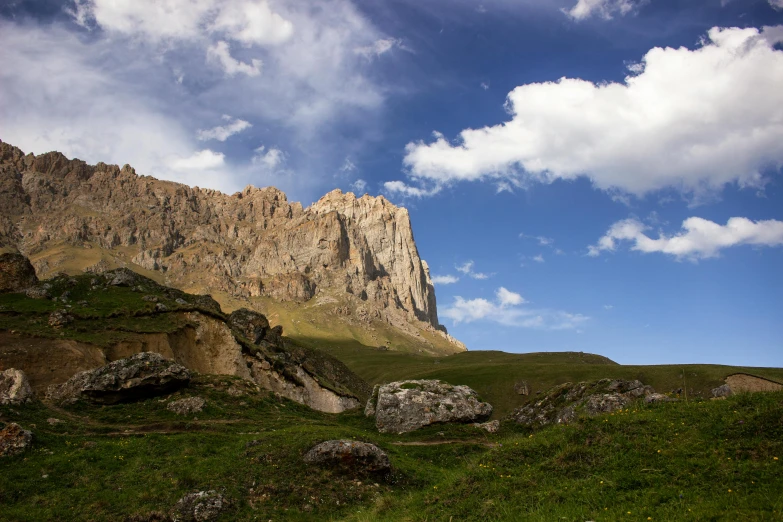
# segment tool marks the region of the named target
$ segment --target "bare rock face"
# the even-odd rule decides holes
[[[33,391],[25,374],[23,371],[11,368],[7,370],[0,372],[0,405],[20,405],[32,401],[33,397]]]
[[[378,430],[385,433],[405,433],[436,423],[473,423],[485,420],[492,414],[492,406],[479,400],[475,391],[464,385],[454,386],[438,380],[408,380],[381,385],[369,400],[374,404],[366,406],[365,413],[374,413]]]
[[[132,264],[164,274],[173,286],[197,288],[199,293],[221,293],[240,298],[264,296],[287,301],[306,301],[325,293],[353,303],[365,303],[372,317],[415,334],[423,330],[439,335],[452,352],[465,350],[464,345],[449,337],[438,321],[434,289],[426,263],[418,255],[407,210],[394,205],[384,198],[333,191],[306,209],[275,188],[247,188],[233,196],[138,175],[130,166],[90,165],[55,152],[34,156],[0,141],[0,244],[26,252],[44,252],[56,243],[94,254],[72,253],[85,258],[83,269],[108,270],[108,259],[121,249]],[[57,270],[58,260],[54,254],[37,259],[38,270],[45,275]],[[118,273],[117,284],[130,284]]]
[[[38,281],[34,268],[28,259],[24,256],[20,254],[10,253],[0,254],[0,293],[11,292],[21,292],[36,285]]]
[[[17,423],[9,423],[0,432],[0,457],[16,455],[22,453],[31,445],[33,436],[31,432],[23,429]]]
[[[47,394],[49,399],[61,404],[69,404],[81,400],[104,404],[112,404],[125,401],[136,400],[172,392],[188,384],[190,380],[190,372],[183,366],[172,361],[164,359],[161,355],[151,352],[142,352],[125,359],[118,360],[96,369],[78,373],[63,384],[50,387]]]
[[[581,415],[597,415],[624,409],[636,399],[653,398],[647,402],[662,402],[661,394],[656,394],[653,388],[638,381],[602,379],[594,382],[584,382],[576,384],[568,383],[553,387],[540,399],[517,409],[511,413],[510,418],[520,424],[532,427],[539,427],[551,424],[572,422]]]
[[[319,444],[308,451],[304,458],[307,463],[327,466],[349,472],[379,474],[387,473],[391,470],[390,461],[388,455],[376,446],[372,444],[349,440],[331,440]]]

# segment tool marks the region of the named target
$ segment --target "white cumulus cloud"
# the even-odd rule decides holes
[[[588,255],[597,256],[603,251],[614,251],[620,242],[632,242],[631,249],[645,253],[657,252],[671,255],[679,259],[698,260],[717,256],[722,249],[743,245],[774,247],[783,245],[783,221],[769,220],[755,222],[743,217],[731,217],[724,226],[699,217],[691,217],[684,221],[680,233],[670,236],[660,233],[656,239],[644,234],[650,227],[638,220],[633,218],[620,221],[612,225],[604,236],[594,245],[588,247]]]
[[[224,155],[208,149],[204,149],[195,153],[189,157],[174,159],[170,164],[171,168],[178,170],[206,170],[218,168],[224,165]]]
[[[614,15],[623,16],[633,11],[641,2],[632,0],[578,0],[577,4],[570,9],[563,9],[563,12],[573,19],[579,21],[589,18],[593,16],[597,16],[606,20],[612,19]]]
[[[769,0],[769,3],[774,9],[779,10],[783,10],[783,0]]]
[[[458,277],[451,275],[435,275],[431,277],[433,284],[440,285],[444,285],[453,284],[459,281]]]
[[[197,136],[199,140],[204,141],[212,139],[222,142],[226,141],[231,136],[249,128],[253,126],[249,122],[239,119],[232,121],[230,116],[224,114],[223,119],[230,122],[222,126],[217,126],[211,129],[198,131]]]
[[[688,193],[716,190],[731,182],[752,186],[763,185],[762,170],[783,165],[783,51],[774,46],[783,40],[783,26],[763,28],[712,28],[699,48],[654,48],[647,52],[639,65],[620,83],[597,83],[564,77],[557,81],[522,85],[509,92],[506,108],[512,119],[491,127],[463,130],[455,143],[436,132],[434,141],[408,143],[404,162],[413,181],[443,186],[454,182],[476,180],[543,181],[587,176],[601,189],[640,195],[666,187],[674,187]]]
[[[451,319],[455,324],[472,322],[482,320],[491,321],[508,326],[512,326],[550,330],[575,329],[590,318],[580,314],[574,314],[556,310],[534,309],[523,306],[526,302],[519,294],[501,287],[496,291],[495,299],[491,301],[483,298],[467,299],[457,296],[452,304],[439,311],[439,316]]]
[[[523,304],[525,301],[520,294],[508,290],[504,287],[500,287],[496,292],[496,296],[500,306],[513,306]]]

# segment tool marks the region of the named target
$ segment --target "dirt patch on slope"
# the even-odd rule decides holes
[[[51,384],[59,384],[66,381],[77,372],[103,366],[107,361],[101,348],[91,344],[71,340],[42,338],[33,338],[11,333],[7,331],[0,331],[0,369],[16,368],[25,372],[34,391],[40,395]]]
[[[751,392],[770,392],[783,390],[783,384],[759,377],[747,374],[737,373],[727,377],[726,382],[734,393]]]

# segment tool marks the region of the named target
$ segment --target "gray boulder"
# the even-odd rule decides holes
[[[46,397],[59,404],[70,404],[80,400],[103,404],[109,404],[140,399],[170,393],[188,384],[191,376],[189,371],[183,366],[152,352],[142,352],[125,359],[118,360],[97,369],[84,371],[76,374],[64,384],[50,386]]]
[[[725,398],[733,395],[733,391],[728,384],[724,384],[711,390],[713,398]]]
[[[474,423],[473,426],[484,430],[490,433],[495,433],[499,431],[500,425],[500,420],[495,420],[482,423]]]
[[[23,371],[11,368],[7,370],[0,372],[0,405],[20,405],[32,401],[33,397],[33,392],[30,386],[28,379]]]
[[[244,308],[233,311],[229,316],[228,321],[233,329],[248,339],[252,343],[257,345],[261,343],[270,327],[269,323],[266,317],[260,313]]]
[[[107,279],[107,283],[112,286],[129,287],[137,286],[140,276],[131,270],[126,268],[119,268],[114,270],[106,272]]]
[[[180,499],[172,510],[172,520],[176,522],[211,522],[217,520],[220,514],[225,507],[226,501],[222,495],[214,490],[191,493]]]
[[[16,423],[9,423],[0,432],[0,457],[10,456],[19,454],[25,451],[32,443],[32,432],[24,430]]]
[[[50,313],[48,320],[49,325],[54,328],[61,328],[73,322],[75,318],[66,310],[57,310]]]
[[[668,402],[675,402],[678,400],[663,394],[657,393],[651,393],[645,397],[645,403],[650,404]]]
[[[370,400],[374,402],[366,407],[365,412],[371,414],[374,408],[377,430],[386,433],[405,433],[436,423],[473,423],[486,420],[492,414],[492,405],[480,401],[475,391],[464,385],[455,386],[436,380],[410,380],[389,383],[381,386]]]
[[[343,471],[366,473],[388,473],[391,468],[387,454],[373,444],[348,440],[331,440],[319,444],[308,451],[304,458],[307,463],[327,466],[337,468]]]
[[[192,397],[188,397],[173,401],[167,405],[167,410],[171,411],[179,415],[187,415],[201,412],[206,402],[203,398],[196,396]]]

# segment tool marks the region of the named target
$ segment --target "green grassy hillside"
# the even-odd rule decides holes
[[[297,338],[298,342],[331,353],[369,383],[374,384],[403,379],[441,379],[453,384],[464,384],[473,388],[496,409],[494,418],[498,418],[535,397],[537,391],[544,391],[557,384],[596,380],[602,378],[638,379],[664,393],[680,389],[687,390],[691,397],[710,397],[710,390],[722,384],[726,376],[740,372],[756,375],[783,383],[783,369],[742,367],[715,365],[620,365],[602,356],[577,352],[511,354],[497,351],[465,352],[443,357],[433,357],[401,352],[376,350],[348,339],[337,342],[330,338]],[[531,391],[527,398],[514,392],[515,383],[525,380]]]
[[[159,520],[185,493],[216,488],[230,501],[220,520],[482,521],[559,520],[780,520],[783,509],[783,393],[736,396],[724,401],[694,401],[655,405],[635,404],[626,411],[533,432],[507,423],[494,435],[469,426],[434,426],[405,435],[378,434],[372,421],[359,413],[323,414],[267,393],[256,393],[245,387],[245,395],[235,396],[244,385],[235,378],[202,376],[174,396],[111,406],[79,404],[63,409],[37,403],[26,406],[0,406],[0,425],[14,421],[35,433],[33,448],[21,455],[0,458],[0,520],[119,521]],[[372,442],[388,453],[394,470],[388,477],[343,474],[305,464],[301,457],[314,444],[338,437]],[[207,400],[204,412],[181,418],[166,409],[167,402],[195,394]]]

